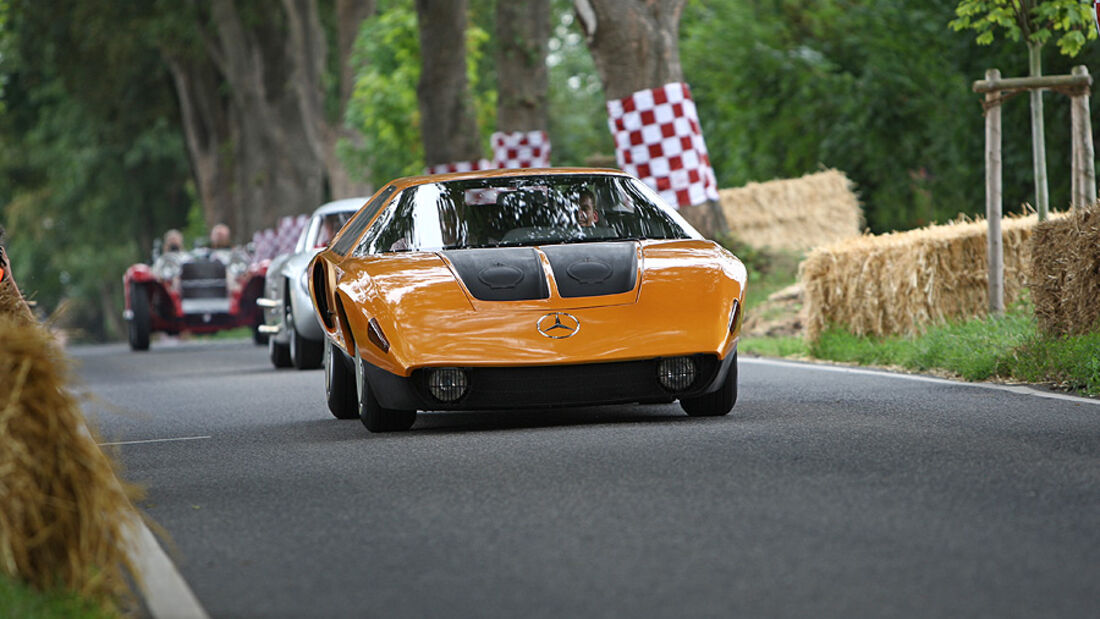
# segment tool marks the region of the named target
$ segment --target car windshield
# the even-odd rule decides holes
[[[498,247],[622,240],[690,238],[690,234],[677,216],[671,213],[655,194],[636,179],[613,175],[560,174],[520,177],[503,177],[430,183],[408,188],[395,198],[360,242],[356,251],[359,255],[403,251],[436,251],[446,249]]]

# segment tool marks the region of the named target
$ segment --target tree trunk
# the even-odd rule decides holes
[[[1033,169],[1035,186],[1036,204],[1039,220],[1043,222],[1047,218],[1049,203],[1045,146],[1045,137],[1042,90],[1031,90],[1030,94],[1031,114],[1031,124],[1033,144]],[[1029,62],[1029,76],[1036,77],[1042,75],[1041,60],[1041,44],[1028,42]]]
[[[346,64],[360,21],[374,9],[374,0],[337,0],[338,44],[341,82],[339,107],[335,119],[326,114],[323,80],[328,48],[316,0],[283,0],[284,13],[258,21],[243,21],[234,0],[210,0],[208,20],[199,15],[196,24],[205,56],[165,51],[179,99],[185,137],[207,224],[228,223],[237,242],[247,241],[255,231],[275,225],[280,217],[310,211],[323,200],[326,177],[334,197],[370,193],[367,183],[351,178],[335,152],[339,139],[362,139],[342,127],[343,110],[353,85]]]
[[[683,80],[678,48],[678,34],[680,17],[687,0],[576,0],[575,7],[607,99],[614,100],[626,97],[637,91]]]
[[[349,57],[360,25],[364,19],[374,12],[375,0],[340,0],[336,3],[338,99],[335,117],[330,119],[326,113],[323,78],[327,58],[328,44],[319,14],[317,0],[282,0],[287,15],[292,55],[297,60],[294,64],[292,78],[302,113],[306,137],[315,157],[323,161],[332,198],[341,198],[369,195],[371,188],[364,175],[352,175],[337,154],[337,145],[343,139],[353,145],[362,144],[362,136],[343,124],[344,113],[354,86],[354,74],[350,66]]]
[[[478,160],[481,156],[479,134],[472,104],[467,88],[465,31],[467,4],[466,0],[416,0],[422,66],[417,90],[425,159],[428,166]]]
[[[546,62],[550,29],[550,0],[530,0],[526,2],[498,1],[496,15],[498,95],[497,116],[497,131],[507,133],[514,132],[545,131],[548,125],[548,73]]]

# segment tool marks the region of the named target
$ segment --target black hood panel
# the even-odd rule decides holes
[[[549,297],[548,287],[537,252],[532,247],[518,248],[501,248],[450,250],[442,253],[452,263],[465,286],[475,298],[487,301],[515,301],[545,299]]]
[[[583,243],[539,247],[547,256],[552,268],[559,294],[564,298],[610,295],[628,292],[636,286],[637,256],[634,242],[623,242]]]

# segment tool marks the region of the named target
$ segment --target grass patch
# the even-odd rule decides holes
[[[880,366],[896,366],[916,371],[945,371],[971,381],[999,378],[1034,383],[1047,383],[1093,395],[1100,395],[1100,333],[1079,336],[1051,337],[1038,332],[1030,303],[1021,303],[1003,316],[982,318],[929,328],[924,334],[905,337],[859,337],[838,328],[829,328],[808,350],[810,356],[820,359]]]
[[[0,576],[0,616],[33,619],[116,619],[117,615],[112,614],[71,593],[65,592],[55,592],[45,593],[37,591],[21,583],[16,582],[5,576]]]
[[[1050,382],[1064,388],[1080,391],[1092,395],[1100,395],[1100,333],[1092,333],[1079,336],[1051,337],[1035,337],[1014,350],[1011,357],[1003,361],[1003,365],[998,368],[1001,372],[1029,382]]]
[[[777,357],[805,357],[809,355],[808,347],[800,336],[784,336],[780,337],[742,337],[738,344],[738,351],[757,355]]]

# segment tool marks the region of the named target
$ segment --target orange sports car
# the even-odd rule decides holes
[[[316,256],[308,268],[311,298],[324,333],[324,366],[328,409],[338,418],[359,418],[371,432],[405,430],[414,425],[417,410],[459,410],[679,401],[689,416],[727,415],[737,398],[737,352],[747,271],[733,254],[702,236],[637,178],[612,170],[554,168],[487,171],[397,179],[384,186],[344,226],[327,249]]]

